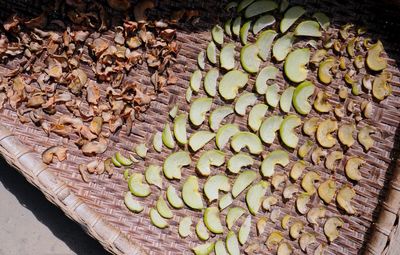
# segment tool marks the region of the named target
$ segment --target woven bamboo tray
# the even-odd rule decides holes
[[[52,134],[48,137],[42,130],[30,123],[21,124],[13,111],[7,106],[0,112],[0,151],[3,157],[34,185],[44,193],[48,200],[61,208],[65,214],[81,225],[87,233],[95,238],[110,252],[116,254],[192,254],[188,248],[198,244],[195,238],[182,239],[176,234],[179,216],[192,215],[198,218],[201,214],[185,209],[177,211],[167,230],[160,230],[151,225],[148,216],[148,207],[143,214],[136,215],[129,212],[123,204],[123,193],[128,189],[120,171],[116,173],[110,178],[104,175],[92,178],[92,182],[88,184],[83,182],[77,169],[78,164],[89,162],[74,145]],[[373,36],[380,39],[385,46],[390,70],[393,74],[393,95],[380,103],[374,102],[376,111],[370,123],[382,131],[374,136],[376,144],[365,156],[367,163],[361,172],[365,178],[355,187],[357,194],[354,204],[360,215],[354,216],[342,216],[345,222],[340,238],[327,248],[326,254],[399,254],[400,232],[398,228],[398,219],[400,203],[400,164],[396,164],[399,152],[400,94],[400,72],[397,66],[399,59],[399,36],[400,26],[397,19],[398,10],[394,7],[374,1],[313,1],[293,1],[292,3],[305,5],[310,11],[322,10],[332,17],[333,26],[337,27],[347,22],[364,25]],[[201,10],[201,19],[197,27],[181,27],[178,31],[178,39],[182,47],[176,64],[187,69],[175,68],[179,78],[178,85],[168,87],[168,93],[158,98],[144,115],[145,122],[136,122],[133,134],[127,137],[124,129],[111,138],[110,150],[105,153],[109,156],[116,151],[129,150],[134,144],[145,141],[150,142],[151,134],[161,130],[171,102],[177,102],[181,109],[189,109],[183,97],[191,74],[196,68],[196,60],[198,52],[205,48],[210,38],[209,30],[212,25],[224,19],[220,16],[222,4],[218,1],[160,1],[157,6],[160,12],[168,13],[177,5]],[[14,12],[34,15],[40,13],[41,1],[25,1],[17,0],[10,2],[0,0],[1,16],[6,17]],[[40,153],[49,146],[63,144],[69,148],[68,160],[47,166],[41,163]],[[136,73],[131,72],[131,78],[150,87],[149,72],[143,67]],[[161,164],[167,153],[158,154],[151,150],[148,156],[156,164]],[[365,155],[358,144],[349,151],[347,155]],[[143,201],[150,207],[159,193],[154,190],[151,197]],[[336,178],[339,183],[347,183],[343,171],[338,171]],[[16,63],[12,63],[8,66],[0,66],[0,74],[8,71]],[[142,162],[135,166],[134,171],[142,171],[146,165]],[[267,233],[279,226],[269,222]],[[280,202],[281,212],[289,213],[284,204]],[[318,240],[326,240],[320,227]],[[330,205],[327,210],[337,213],[336,206]],[[266,240],[266,235],[253,239],[262,242]],[[327,90],[333,91],[338,86],[335,82]],[[235,119],[240,125],[246,125],[242,119]],[[277,80],[281,86],[284,82],[281,76]],[[337,95],[333,95],[333,101],[338,101]],[[190,174],[191,170],[184,173],[184,177]],[[297,243],[293,241],[292,246],[298,247]],[[251,235],[256,236],[254,227]],[[112,38],[109,31],[107,38]]]

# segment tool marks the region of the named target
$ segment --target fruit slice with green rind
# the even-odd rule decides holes
[[[240,29],[240,39],[242,44],[245,45],[247,44],[247,40],[249,31],[251,26],[251,20],[243,24],[241,28]]]
[[[153,141],[153,147],[156,152],[161,152],[162,150],[163,144],[162,137],[162,133],[158,131],[154,134]]]
[[[298,144],[299,140],[299,138],[295,133],[294,129],[301,125],[301,119],[296,115],[288,115],[283,121],[281,124],[280,129],[280,136],[284,144],[290,148],[296,148]]]
[[[292,104],[292,100],[295,89],[295,87],[291,86],[286,89],[285,89],[280,98],[280,107],[283,112],[287,113],[290,111]]]
[[[246,203],[251,214],[256,215],[258,212],[261,206],[264,199],[264,197],[270,185],[269,182],[265,181],[262,180],[256,184],[251,187],[248,191],[246,195]]]
[[[195,176],[189,176],[184,183],[182,189],[182,198],[185,204],[190,208],[196,210],[200,210],[204,208],[203,199],[202,200],[202,195],[199,191],[199,187],[198,178]]]
[[[204,223],[203,219],[200,219],[196,225],[196,226],[195,230],[198,237],[201,241],[205,241],[209,239],[210,237],[208,230]]]
[[[163,185],[162,184],[161,170],[163,169],[159,166],[155,165],[150,165],[146,168],[145,173],[145,178],[147,183],[151,185],[154,185],[162,189]]]
[[[168,227],[168,224],[166,220],[160,215],[156,209],[152,208],[151,208],[149,213],[150,217],[150,219],[153,225],[161,229]]]
[[[216,131],[219,129],[220,125],[221,122],[228,116],[233,113],[234,113],[234,109],[230,106],[221,106],[212,111],[209,117],[209,123],[211,130]]]
[[[278,75],[279,70],[274,66],[270,65],[271,66],[264,67],[259,73],[257,77],[255,86],[256,88],[256,92],[261,95],[266,93],[268,86],[266,83],[268,80],[275,80],[277,73]]]
[[[261,103],[254,106],[249,113],[248,118],[248,126],[250,127],[252,131],[256,132],[259,130],[265,116],[268,110],[268,106],[265,104]]]
[[[210,150],[202,153],[198,160],[197,165],[196,163],[196,168],[202,176],[209,176],[211,172],[211,166],[220,166],[225,163],[225,153],[219,150]]]
[[[190,108],[189,117],[189,118],[192,124],[196,126],[200,126],[204,121],[206,117],[206,113],[210,110],[212,103],[212,98],[205,97],[201,97],[194,100]]]
[[[224,32],[221,26],[217,25],[215,25],[212,29],[211,33],[213,38],[214,42],[220,45],[222,45],[224,40],[224,36],[223,34]]]
[[[123,156],[120,152],[116,152],[115,157],[116,160],[123,166],[129,166],[133,164],[132,160],[131,160],[128,158]]]
[[[246,44],[241,50],[240,54],[240,58],[241,64],[244,70],[250,73],[257,73],[259,69],[261,63],[261,59],[258,57],[259,51],[259,47],[255,44]]]
[[[283,116],[271,116],[264,120],[261,126],[259,131],[260,137],[263,142],[268,144],[272,144],[274,142],[276,135],[276,131],[278,131],[283,120]]]
[[[240,255],[240,251],[238,239],[234,231],[229,231],[226,237],[226,247],[230,255]]]
[[[197,58],[197,63],[200,69],[203,70],[205,69],[205,53],[204,51],[200,51]]]
[[[165,218],[169,219],[173,217],[173,214],[171,210],[168,206],[166,202],[162,196],[162,194],[157,201],[156,203],[156,207],[159,214],[164,218]]]
[[[254,22],[253,27],[253,32],[255,35],[259,33],[260,31],[269,26],[272,26],[276,22],[275,18],[271,15],[264,15],[262,16],[261,16]]]
[[[304,81],[304,82],[297,86],[294,92],[293,97],[293,105],[297,112],[304,115],[308,114],[311,111],[312,107],[308,100],[309,97],[314,94],[315,86],[309,81]]]
[[[217,93],[217,80],[219,76],[219,71],[217,68],[213,68],[209,70],[205,76],[204,83],[204,89],[206,92],[210,97],[214,97]]]
[[[302,36],[317,37],[321,37],[322,35],[321,31],[319,30],[320,28],[320,26],[318,22],[309,20],[308,21],[304,21],[299,24],[296,28],[294,34],[297,36]]]
[[[247,242],[250,232],[251,228],[251,215],[248,215],[241,226],[239,230],[238,237],[239,242],[242,246],[243,245]]]
[[[245,9],[247,7],[255,1],[256,0],[244,0],[240,1],[240,2],[237,7],[237,11],[238,13]]]
[[[237,96],[239,89],[245,87],[248,81],[248,74],[239,70],[232,70],[225,74],[222,78],[219,84],[218,90],[223,99],[227,100],[231,100],[235,98]]]
[[[185,98],[187,103],[190,103],[191,101],[192,96],[193,92],[191,88],[189,87],[191,86],[189,86],[186,91],[185,94]]]
[[[233,185],[232,190],[231,192],[233,197],[235,198],[252,183],[257,177],[257,173],[253,171],[249,170],[246,170],[239,174]]]
[[[250,18],[276,9],[278,6],[274,1],[268,0],[258,0],[247,7],[244,14],[245,18]]]
[[[215,234],[222,234],[223,232],[223,227],[220,218],[220,213],[218,208],[216,207],[209,207],[205,209],[203,219],[205,224],[209,231]]]
[[[288,163],[289,165],[289,157],[287,152],[282,150],[275,150],[268,154],[263,161],[261,167],[261,172],[264,178],[265,177],[270,177],[274,174],[275,170],[275,165],[280,165],[284,168]]]
[[[216,143],[217,147],[221,150],[224,149],[224,148],[229,141],[231,137],[240,132],[239,127],[235,124],[226,124],[219,128],[219,129],[216,135]]]
[[[237,100],[235,104],[235,112],[239,115],[243,116],[247,113],[246,112],[247,107],[251,106],[255,104],[257,100],[257,96],[253,93],[248,92],[244,92]]]
[[[281,33],[284,33],[298,20],[306,11],[303,7],[299,6],[293,6],[285,12],[283,19],[281,21],[280,25],[280,29]]]
[[[334,57],[330,57],[321,62],[318,69],[318,77],[321,82],[325,84],[327,84],[331,83],[332,79],[332,76],[330,72],[331,68],[335,65],[335,61],[336,62]]]
[[[211,243],[207,243],[199,245],[193,248],[192,249],[195,255],[207,255],[211,253],[214,249],[215,243],[213,242],[209,242]]]
[[[296,83],[299,83],[303,81],[307,78],[308,71],[306,67],[310,59],[310,51],[307,47],[302,49],[297,49],[290,53],[289,54],[286,59],[284,65],[284,71],[286,76],[292,81]]]
[[[284,60],[290,51],[291,51],[294,40],[294,36],[292,33],[288,33],[284,35],[276,40],[272,48],[272,53],[275,59],[280,62]]]
[[[202,131],[198,131],[192,135],[189,139],[189,147],[193,150],[191,151],[195,152],[202,148],[215,137],[215,133],[208,131],[200,130]]]
[[[268,105],[274,108],[279,104],[280,97],[278,93],[279,89],[279,87],[277,84],[273,84],[269,86],[268,85],[266,92],[266,96],[265,94],[266,100]]]
[[[174,129],[174,135],[177,141],[181,144],[187,144],[187,134],[186,127],[187,119],[187,115],[183,113],[183,114],[178,115],[174,120],[173,131]]]
[[[313,18],[315,18],[318,22],[322,28],[322,29],[326,31],[329,28],[330,24],[329,17],[328,19],[327,15],[321,12],[318,12],[313,14]]]
[[[232,36],[232,28],[231,30],[232,23],[232,19],[228,19],[224,24],[224,29],[225,33],[229,36]]]
[[[232,137],[231,144],[232,149],[236,152],[242,151],[241,150],[245,147],[247,147],[250,153],[253,154],[257,155],[261,153],[263,151],[263,147],[261,141],[259,137],[253,133],[249,132],[239,132]]]
[[[140,203],[139,201],[136,201],[132,195],[132,193],[128,191],[127,193],[126,191],[124,198],[124,202],[127,208],[131,211],[135,213],[139,213],[143,211],[144,209],[144,208]]]
[[[226,221],[227,227],[230,231],[231,230],[235,223],[246,211],[244,208],[240,207],[230,207],[228,211],[226,217]]]
[[[232,204],[233,200],[232,195],[230,193],[226,193],[228,194],[223,195],[219,201],[218,205],[220,210],[222,211],[222,210],[226,208],[230,205]]]
[[[227,250],[226,252],[225,244],[222,240],[218,240],[215,244],[215,255],[228,255]]]
[[[232,32],[235,36],[239,36],[240,35],[241,23],[242,19],[241,16],[239,16],[235,18],[232,24]]]
[[[176,143],[175,142],[172,131],[171,130],[170,125],[167,123],[166,123],[163,130],[162,135],[162,140],[164,144],[167,148],[173,149],[174,148]]]
[[[176,209],[180,209],[184,207],[184,205],[183,201],[179,195],[178,195],[176,190],[173,186],[169,186],[167,189],[166,194],[167,199],[170,204],[170,205]]]
[[[144,175],[140,173],[132,173],[129,179],[128,180],[128,185],[129,189],[134,196],[141,197],[146,197],[150,195],[151,191],[150,186],[142,181],[144,181]]]
[[[251,166],[254,164],[254,160],[253,159],[249,154],[243,153],[239,153],[237,154],[232,156],[229,160],[227,164],[227,169],[228,167],[229,172],[237,174],[238,173],[239,173],[242,168]]]
[[[215,175],[208,178],[204,185],[204,191],[205,195],[209,201],[210,203],[218,199],[219,194],[219,190],[227,192],[231,190],[231,186],[228,177],[222,174],[217,174],[219,175]]]
[[[256,45],[258,46],[259,50],[258,55],[263,61],[267,61],[267,60],[270,55],[272,44],[274,40],[278,34],[273,30],[266,30],[268,31],[263,31],[258,37],[256,41]]]
[[[187,152],[183,151],[179,151],[171,154],[165,159],[163,166],[163,171],[165,176],[169,179],[181,179],[181,168],[184,166],[190,165],[191,161],[190,154]]]
[[[198,92],[199,92],[201,85],[202,78],[202,74],[200,70],[195,70],[197,71],[194,71],[190,79],[190,86],[192,90],[193,91],[197,93]]]
[[[376,71],[380,71],[386,68],[387,66],[387,60],[384,58],[383,58],[380,56],[384,50],[382,43],[379,40],[378,42],[369,48],[366,60],[367,65],[371,70]]]
[[[210,63],[215,64],[217,63],[217,54],[216,49],[217,51],[215,43],[212,40],[208,45],[206,50],[207,58],[208,59]]]
[[[230,44],[226,44],[222,49],[220,55],[220,62],[221,68],[223,68],[226,70],[232,70],[235,66],[235,44],[233,43],[228,43]]]
[[[182,218],[179,223],[178,232],[181,238],[183,238],[187,237],[191,235],[191,230],[192,220],[190,216],[188,216],[183,218]]]

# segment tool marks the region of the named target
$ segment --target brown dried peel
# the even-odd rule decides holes
[[[42,154],[42,159],[43,163],[48,164],[49,164],[53,162],[53,158],[55,157],[60,161],[64,161],[67,157],[67,148],[60,146],[52,146],[44,151]]]

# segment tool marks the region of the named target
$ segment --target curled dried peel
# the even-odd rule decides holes
[[[333,199],[335,195],[336,191],[336,183],[334,180],[330,179],[327,180],[319,185],[318,190],[318,194],[323,201],[327,204],[329,204]]]
[[[319,91],[314,102],[314,108],[320,113],[327,113],[331,111],[332,110],[332,106],[328,101],[328,100],[330,97],[327,93],[323,91]]]
[[[346,163],[345,170],[346,176],[350,179],[356,181],[358,181],[362,179],[362,176],[359,170],[359,169],[361,166],[361,165],[365,164],[365,160],[361,158],[357,157],[353,157],[349,159],[348,159]]]
[[[313,171],[308,171],[304,176],[301,183],[302,188],[310,195],[314,194],[316,192],[315,183],[316,182],[320,181],[320,175]]]
[[[337,141],[335,137],[331,135],[334,132],[338,129],[338,125],[336,121],[328,119],[321,122],[318,127],[317,130],[316,136],[317,140],[321,146],[325,148],[329,148],[333,147],[336,143]]]
[[[372,134],[376,131],[375,130],[373,127],[369,126],[362,127],[358,134],[358,139],[359,143],[363,146],[366,151],[368,151],[374,144],[374,139],[369,135]]]
[[[350,187],[346,185],[339,190],[337,196],[336,195],[336,200],[339,206],[349,214],[355,214],[355,212],[356,212],[354,208],[351,204],[351,200],[353,199],[356,194],[356,192]]]
[[[339,228],[343,227],[344,223],[343,220],[337,217],[331,217],[325,222],[324,227],[324,232],[327,237],[329,241],[329,242],[333,242],[335,240],[339,237]]]
[[[340,163],[340,160],[344,158],[343,152],[339,151],[334,151],[330,153],[329,153],[327,157],[326,158],[325,163],[325,167],[329,170],[330,170],[334,171],[338,163],[338,160]]]
[[[355,132],[356,128],[354,124],[343,124],[338,130],[338,137],[340,142],[348,147],[350,147],[354,144],[355,140],[353,137],[353,133]]]

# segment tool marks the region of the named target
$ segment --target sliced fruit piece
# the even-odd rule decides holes
[[[144,208],[139,201],[136,201],[132,195],[132,193],[128,191],[127,193],[126,191],[124,198],[124,202],[127,208],[131,211],[135,213],[139,213],[143,211],[144,209]]]
[[[228,252],[226,251],[225,244],[222,240],[218,240],[215,244],[215,255],[228,255]]]
[[[342,158],[343,160],[343,156],[344,158],[343,152],[339,151],[332,151],[326,158],[325,163],[325,167],[330,170],[334,171],[336,167],[339,163]]]
[[[120,153],[121,152],[116,152],[115,157],[116,160],[123,166],[129,166],[133,164],[132,160],[131,160],[128,158],[127,158]]]
[[[272,45],[273,42],[277,35],[277,34],[278,33],[273,30],[268,30],[263,32],[258,36],[258,37],[255,44],[256,44],[259,50],[258,52],[258,56],[264,61],[265,61],[269,58]]]
[[[262,205],[263,209],[267,210],[265,211],[269,211],[271,210],[271,206],[275,205],[276,203],[277,205],[278,199],[272,195],[267,197],[263,200]]]
[[[366,60],[367,65],[371,70],[376,71],[381,71],[387,67],[387,60],[381,56],[384,50],[383,45],[379,40],[378,42],[369,48]]]
[[[283,242],[279,244],[277,252],[277,255],[288,255],[292,254],[293,250],[293,249],[290,244],[287,243],[287,242]]]
[[[163,166],[163,171],[165,176],[169,179],[181,179],[181,168],[184,166],[190,165],[191,163],[190,153],[183,151],[179,151],[171,154],[165,159]]]
[[[153,147],[156,152],[161,152],[162,150],[163,145],[162,138],[162,133],[158,131],[154,134],[153,141]]]
[[[278,131],[280,127],[283,120],[284,119],[280,116],[271,116],[264,120],[261,126],[259,131],[261,140],[267,144],[271,144],[274,142],[276,135],[276,131]]]
[[[205,69],[205,53],[204,51],[200,51],[197,58],[197,63],[200,69],[203,70]]]
[[[229,231],[226,237],[226,246],[227,250],[230,255],[240,255],[240,251],[238,239],[234,231],[230,230],[232,231]]]
[[[263,180],[251,187],[248,191],[246,195],[246,203],[251,214],[256,215],[258,212],[261,206],[264,199],[265,194],[270,185],[269,182]]]
[[[217,63],[217,48],[214,42],[212,40],[208,45],[206,50],[207,58],[208,59],[210,63],[215,64]]]
[[[210,110],[212,103],[212,98],[205,97],[201,97],[194,100],[190,108],[189,117],[189,118],[192,124],[196,126],[200,126],[204,121],[206,117],[206,113]]]
[[[270,15],[266,14],[268,15],[263,15],[261,16],[254,22],[253,27],[253,32],[255,35],[259,33],[260,31],[269,26],[270,26],[274,25],[276,21],[274,17],[271,15]]]
[[[318,22],[309,20],[307,21],[303,21],[298,25],[297,26],[294,33],[297,36],[302,36],[317,37],[321,37],[322,35],[321,31],[320,30],[320,26]]]
[[[162,168],[160,166],[154,165],[150,165],[146,168],[145,173],[145,178],[147,183],[151,185],[154,185],[160,188],[161,190],[163,187],[161,172]]]
[[[199,70],[195,70],[197,71],[194,71],[190,79],[190,86],[192,90],[193,91],[197,93],[200,89],[202,80],[202,72]]]
[[[235,104],[235,112],[239,115],[243,116],[247,113],[246,112],[247,107],[251,106],[255,104],[257,100],[257,96],[254,93],[244,92],[237,100]]]
[[[173,119],[175,119],[176,116],[179,110],[179,109],[178,105],[174,105],[169,112],[169,116]]]
[[[258,57],[259,51],[259,47],[255,44],[246,44],[241,50],[240,55],[240,59],[243,69],[249,73],[256,73],[260,70],[259,69],[261,63],[261,59]]]
[[[196,210],[202,210],[204,207],[202,196],[202,195],[199,191],[199,187],[198,178],[195,176],[189,176],[184,183],[182,189],[182,197],[185,204],[190,208]]]
[[[265,231],[267,224],[267,218],[265,217],[261,217],[257,222],[256,227],[258,236],[262,235]]]
[[[232,193],[233,198],[235,198],[252,183],[257,177],[257,173],[253,171],[249,170],[246,170],[239,174],[233,185],[231,193]]]
[[[364,150],[368,151],[374,145],[374,141],[372,137],[370,135],[374,133],[375,131],[376,130],[372,127],[370,126],[366,126],[361,128],[358,134],[358,140],[360,144],[364,147]]]
[[[211,254],[214,249],[215,243],[213,242],[209,242],[211,243],[207,243],[199,245],[193,248],[192,249],[195,255],[207,255]]]
[[[319,125],[317,129],[316,136],[317,140],[322,147],[326,148],[330,148],[334,146],[337,142],[336,138],[331,134],[336,131],[338,127],[337,121],[333,120],[327,119],[322,121]]]
[[[320,113],[328,113],[332,111],[332,106],[328,101],[328,100],[330,96],[324,91],[320,90],[317,94],[316,98],[314,102],[314,108]]]
[[[205,241],[209,239],[210,237],[208,230],[205,225],[203,219],[200,219],[196,225],[196,226],[195,230],[198,237],[201,241]]]
[[[291,86],[287,88],[286,88],[282,94],[280,100],[280,107],[283,112],[287,113],[290,111],[292,104],[292,100],[295,89],[296,88]]]
[[[152,208],[151,208],[149,213],[152,224],[158,228],[162,229],[168,227],[168,223],[159,213],[156,209]]]
[[[230,207],[226,216],[226,223],[229,230],[231,230],[235,223],[246,211],[244,208],[240,207]]]
[[[300,247],[303,252],[305,252],[307,251],[307,247],[312,244],[317,242],[315,235],[311,233],[304,233],[300,236],[299,243]]]
[[[310,61],[312,63],[316,66],[324,59],[327,54],[327,51],[324,49],[319,49],[317,50],[316,50]]]
[[[219,129],[216,135],[216,143],[217,147],[221,150],[224,149],[224,148],[229,141],[231,137],[235,135],[240,132],[239,127],[235,124],[226,124],[219,128]]]
[[[275,170],[275,165],[280,165],[284,168],[289,162],[289,157],[287,152],[282,150],[276,150],[271,152],[267,155],[263,161],[261,166],[261,170],[263,177],[270,177],[274,174]]]
[[[146,157],[148,149],[146,145],[147,144],[141,143],[143,144],[140,144],[135,147],[135,151],[137,155],[143,159]]]
[[[159,214],[164,218],[165,218],[169,219],[173,217],[173,214],[171,210],[168,206],[166,202],[162,196],[161,194],[159,197],[159,198],[156,203],[156,207]]]
[[[219,44],[217,45],[222,45],[224,40],[224,32],[221,26],[217,25],[216,25],[212,28],[212,32],[211,30],[212,37],[215,43]]]
[[[276,40],[272,48],[272,53],[274,57],[278,62],[283,61],[291,50],[294,42],[294,37],[293,33],[288,33],[284,35]]]
[[[346,185],[344,185],[338,192],[337,197],[336,195],[336,200],[340,208],[341,208],[347,212],[348,214],[352,215],[356,212],[354,208],[351,204],[351,200],[353,199],[356,194],[356,192],[350,187]]]
[[[237,96],[239,89],[244,88],[246,85],[248,81],[248,74],[238,70],[232,70],[227,73],[223,76],[221,80],[218,88],[219,92],[223,99],[227,100],[231,100],[235,98]]]
[[[327,154],[327,152],[322,150],[322,148],[321,147],[317,147],[317,149],[316,147],[312,153],[311,157],[312,161],[315,165],[319,165],[320,164],[322,160]]]
[[[324,232],[328,239],[330,243],[331,243],[339,237],[339,231],[338,229],[342,227],[344,224],[343,220],[337,217],[331,217],[325,222],[324,227]]]
[[[296,88],[293,95],[293,105],[296,110],[299,114],[306,115],[310,112],[312,108],[310,103],[308,102],[308,98],[314,94],[315,87],[314,84],[309,81],[305,81],[296,87]]]
[[[359,157],[351,157],[351,158],[347,160],[346,164],[345,169],[346,176],[350,179],[354,181],[358,181],[362,179],[362,176],[359,170],[360,167],[364,164],[365,164],[365,160]]]
[[[206,226],[209,230],[211,232],[215,234],[222,234],[223,232],[223,227],[221,223],[220,217],[220,213],[217,207],[209,207],[205,209],[203,219]]]
[[[295,181],[297,181],[301,176],[303,172],[306,167],[307,166],[305,161],[301,160],[299,161],[298,161],[293,165],[291,170],[290,173],[290,178]]]
[[[184,205],[183,201],[179,195],[174,187],[170,185],[167,189],[166,194],[167,199],[171,206],[175,208],[176,209],[180,209],[184,207]]]
[[[208,178],[204,185],[204,191],[205,195],[209,201],[210,203],[218,199],[219,191],[223,191],[227,192],[231,190],[231,187],[228,176],[221,174],[217,174],[219,175],[210,176],[212,177]]]
[[[289,147],[290,148],[296,148],[298,143],[299,139],[295,132],[296,128],[302,124],[301,119],[296,115],[288,115],[282,122],[280,126],[280,137],[285,145]]]
[[[307,78],[308,71],[306,67],[306,66],[309,62],[310,58],[310,51],[307,47],[302,49],[297,49],[288,54],[285,61],[284,66],[284,71],[286,76],[292,81],[296,83],[299,83],[303,81]]]
[[[283,193],[283,197],[286,199],[291,199],[295,193],[297,193],[299,191],[297,186],[293,184],[288,184],[284,189]]]
[[[338,137],[340,142],[344,145],[348,147],[350,147],[355,143],[355,139],[353,137],[353,133],[355,132],[356,128],[354,124],[343,124],[338,130]]]
[[[314,225],[318,225],[318,219],[320,218],[324,218],[326,213],[326,208],[323,206],[318,206],[320,207],[315,207],[309,210],[307,214],[307,219],[309,223]]]
[[[330,26],[330,22],[329,17],[325,14],[321,12],[318,12],[313,14],[313,18],[315,18],[318,22],[322,28],[322,29],[326,31],[329,27]]]
[[[228,36],[232,36],[232,30],[231,28],[232,24],[232,20],[233,22],[232,18],[228,19],[224,24],[224,31]]]
[[[314,145],[313,141],[309,140],[306,140],[304,144],[300,146],[300,148],[298,150],[298,156],[303,159],[303,158],[307,157],[307,156],[314,146]]]
[[[196,168],[202,176],[209,176],[211,172],[211,166],[220,166],[224,164],[225,162],[225,153],[219,150],[210,150],[202,153],[196,165]]]
[[[266,82],[269,80],[275,80],[276,76],[277,75],[279,70],[274,66],[270,65],[263,68],[259,73],[257,77],[255,86],[256,88],[256,92],[261,95],[266,94],[268,86]]]
[[[268,110],[268,106],[262,103],[261,103],[254,106],[249,113],[248,120],[248,125],[251,129],[252,131],[256,132],[259,130],[265,116]]]
[[[244,45],[248,44],[247,43],[248,34],[251,26],[251,20],[243,24],[241,28],[240,29],[240,34],[239,32],[241,43]]]
[[[221,68],[223,68],[226,70],[232,70],[235,66],[235,44],[233,43],[229,43],[222,48],[220,55],[220,60]]]
[[[323,255],[324,253],[324,252],[326,245],[324,244],[319,244],[317,248],[315,249],[314,254],[315,255]]]
[[[285,230],[289,229],[289,225],[294,218],[290,215],[287,214],[282,218],[281,223],[281,227]]]
[[[210,132],[210,131],[201,130],[191,135],[191,136],[189,139],[189,146],[192,150],[194,153],[202,148],[215,137],[215,133]]]
[[[236,152],[240,152],[243,148],[247,147],[248,151],[252,154],[258,155],[259,154],[263,151],[263,147],[261,141],[259,137],[253,133],[249,132],[238,132],[232,137],[231,144],[232,149]]]
[[[299,6],[293,6],[285,12],[283,19],[281,21],[280,25],[280,29],[281,33],[284,33],[298,20],[306,11],[303,7]]]
[[[355,54],[355,48],[356,38],[353,38],[349,40],[347,44],[346,48],[348,55],[352,58],[354,58]]]
[[[392,88],[390,84],[388,84],[387,80],[388,79],[383,76],[385,75],[380,75],[374,79],[372,86],[372,95],[378,100],[383,100],[392,93]]]
[[[299,213],[303,215],[307,213],[309,209],[307,205],[311,199],[311,198],[310,194],[306,193],[303,193],[299,194],[296,200],[296,209],[297,209]]]
[[[190,104],[193,92],[191,88],[189,87],[188,87],[185,94],[185,98],[187,103]]]
[[[219,76],[219,72],[217,68],[213,68],[209,70],[205,76],[204,83],[204,88],[206,92],[210,97],[214,97],[217,93],[217,80]]]
[[[272,176],[271,183],[275,190],[279,189],[279,187],[282,183],[286,181],[287,177],[286,174],[281,174],[277,173]]]
[[[315,117],[312,117],[304,121],[303,127],[303,131],[306,135],[311,136],[313,136],[315,133],[318,127],[319,118]]]
[[[176,143],[175,142],[172,131],[171,130],[169,123],[166,123],[163,130],[162,135],[162,140],[164,144],[167,148],[172,149],[174,148]]]
[[[151,191],[150,186],[142,181],[144,181],[144,175],[140,173],[132,173],[128,181],[128,186],[130,191],[134,196],[141,197],[146,197],[150,195]]]
[[[232,24],[232,32],[235,36],[239,36],[240,34],[241,23],[242,19],[241,16],[239,16],[235,18]]]
[[[250,233],[251,227],[251,215],[248,215],[243,223],[240,228],[238,234],[238,239],[240,244],[243,245],[247,242]]]
[[[181,238],[185,238],[191,235],[191,230],[192,220],[190,216],[189,216],[182,218],[179,223],[178,232]]]
[[[234,113],[234,109],[230,106],[221,106],[212,111],[209,117],[209,123],[210,127],[213,131],[217,131],[219,129],[220,125],[221,122],[228,116],[233,113]]]
[[[316,182],[320,181],[320,175],[313,171],[308,171],[304,176],[301,183],[302,188],[310,195],[314,194],[316,192],[315,183]]]
[[[241,169],[245,167],[249,167],[253,165],[254,164],[254,160],[253,159],[249,154],[243,153],[239,153],[235,155],[234,155],[228,160],[227,167],[229,171],[229,172],[234,173],[236,174],[240,172]]]
[[[369,119],[373,117],[373,106],[371,102],[367,101],[363,101],[361,104],[361,109],[365,118]]]
[[[300,233],[301,233],[304,227],[304,223],[300,221],[295,221],[291,226],[289,230],[290,237],[296,240],[300,237]]]
[[[240,1],[237,7],[237,11],[238,13],[245,9],[247,7],[255,1],[256,0],[243,0],[241,1]]]
[[[174,132],[174,135],[177,141],[181,144],[187,144],[187,132],[186,127],[187,119],[187,115],[183,113],[183,114],[178,115],[174,120],[174,124],[173,128]]]
[[[279,90],[279,86],[277,84],[273,84],[269,86],[268,85],[266,92],[266,100],[268,105],[274,108],[278,105],[280,98],[279,93],[278,95]]]
[[[267,237],[266,243],[265,243],[268,249],[271,250],[280,243],[283,239],[284,238],[281,232],[277,231],[272,231],[268,238]]]
[[[244,14],[245,18],[250,18],[276,9],[278,6],[274,1],[268,0],[260,0],[254,2],[246,8],[245,12]]]
[[[233,200],[232,195],[230,193],[226,193],[228,194],[223,195],[219,201],[218,205],[220,210],[222,211],[223,210],[228,207],[228,206],[232,204]]]

